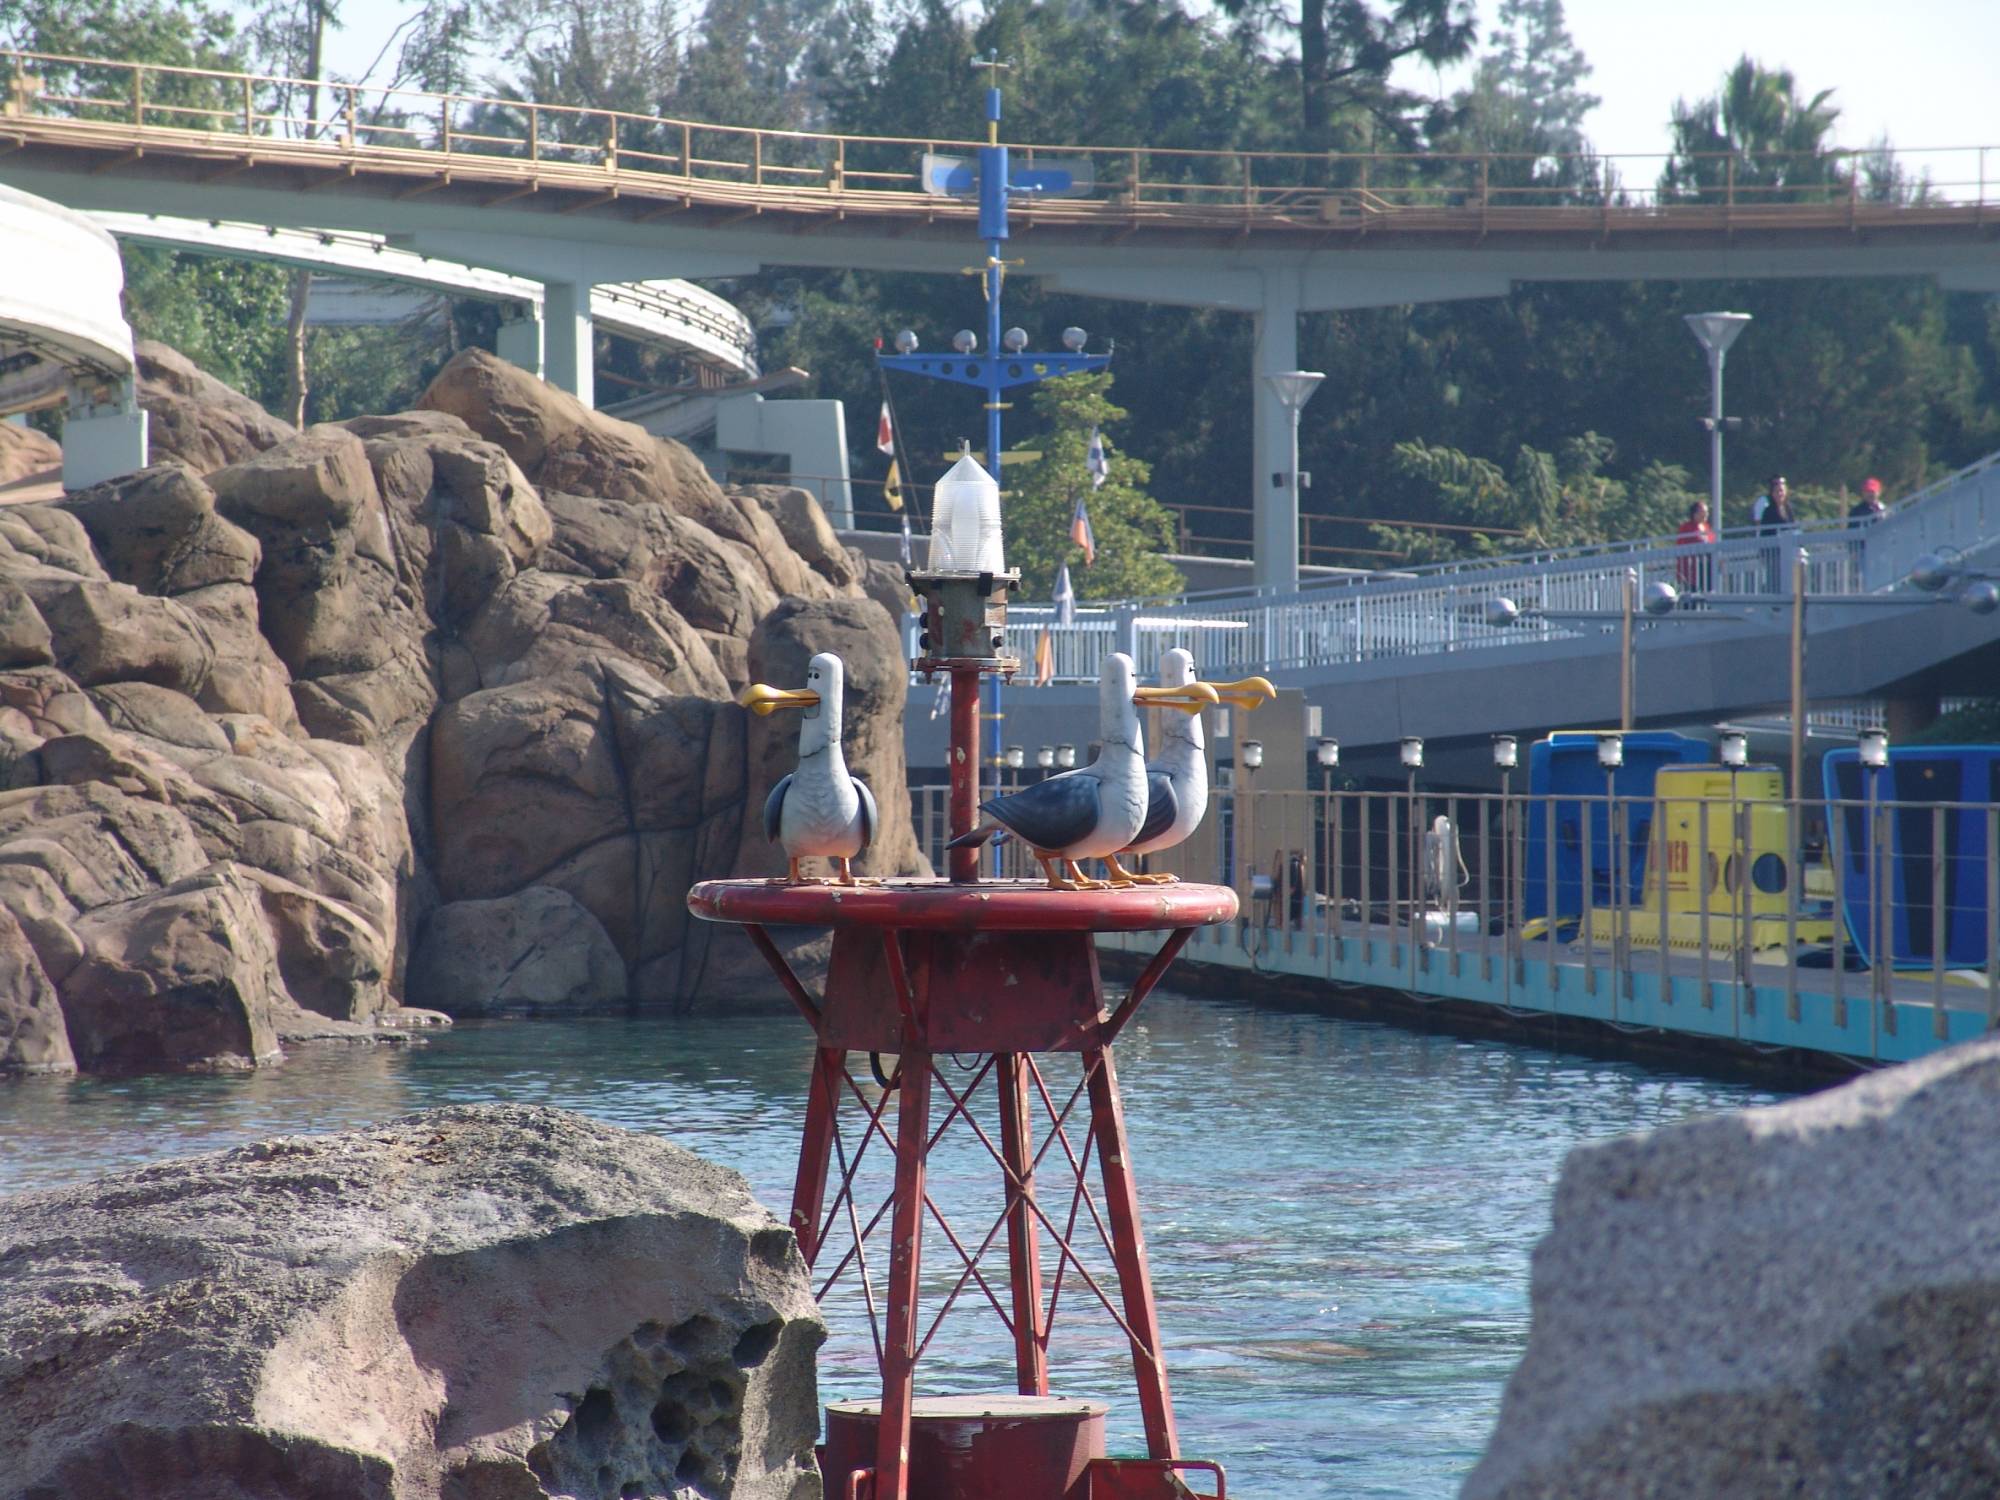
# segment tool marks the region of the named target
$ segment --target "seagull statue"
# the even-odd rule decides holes
[[[1171,874],[1145,874],[1128,871],[1119,862],[1119,854],[1142,856],[1179,846],[1190,836],[1205,816],[1208,802],[1208,778],[1202,726],[1198,710],[1185,716],[1167,715],[1160,754],[1147,764],[1148,807],[1138,837],[1124,849],[1105,858],[1113,883],[1174,884],[1179,878]],[[1250,711],[1276,697],[1274,686],[1260,676],[1210,685],[1217,699]],[[1194,655],[1183,648],[1173,648],[1163,654],[1160,671],[1161,688],[1185,691],[1197,685]]]
[[[799,766],[774,786],[763,809],[766,837],[782,846],[789,861],[789,879],[793,884],[810,883],[801,876],[801,860],[815,855],[830,858],[839,884],[857,885],[849,862],[870,844],[880,816],[868,785],[848,773],[841,747],[844,665],[837,655],[819,652],[810,659],[806,689],[787,690],[756,684],[745,689],[737,701],[752,712],[765,717],[782,708],[802,709]]]
[[[1063,890],[1102,889],[1107,883],[1085,877],[1077,861],[1114,855],[1131,844],[1144,825],[1148,806],[1146,769],[1138,702],[1159,703],[1193,714],[1218,699],[1215,689],[1199,682],[1179,687],[1138,687],[1131,657],[1112,652],[1101,669],[1099,691],[1101,749],[1089,765],[1042,780],[1018,792],[993,798],[980,805],[984,816],[975,828],[951,841],[950,848],[970,847],[1010,835],[1019,838],[1041,863],[1051,888]],[[1130,885],[1129,877],[1109,884]]]

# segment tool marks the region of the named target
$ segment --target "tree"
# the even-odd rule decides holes
[[[1447,535],[1389,526],[1372,528],[1382,544],[1421,562],[1669,535],[1694,498],[1685,469],[1650,463],[1629,483],[1605,473],[1616,449],[1609,439],[1590,432],[1563,442],[1554,454],[1522,445],[1509,473],[1490,461],[1415,440],[1395,445],[1395,465],[1405,477],[1431,490],[1438,507],[1452,523],[1523,533],[1517,537],[1483,533]]]
[[[1450,111],[1388,81],[1397,62],[1418,59],[1437,66],[1465,58],[1476,36],[1473,0],[1394,0],[1380,14],[1368,0],[1300,0],[1295,21],[1280,0],[1222,0],[1223,8],[1259,27],[1294,30],[1298,38],[1297,72],[1300,98],[1300,144],[1308,151],[1371,149],[1382,143],[1403,150],[1450,125]]]
[[[1831,148],[1831,132],[1840,112],[1830,101],[1835,90],[1825,89],[1808,99],[1800,97],[1794,75],[1787,69],[1766,69],[1745,55],[1729,72],[1719,93],[1691,104],[1677,100],[1673,110],[1673,153],[1659,185],[1663,199],[1718,200],[1729,188],[1763,202],[1805,202],[1846,189],[1847,171]]]
[[[1109,473],[1103,485],[1093,490],[1087,464],[1090,435],[1128,416],[1108,398],[1113,376],[1103,373],[1048,380],[1033,388],[1031,408],[1047,428],[1034,438],[1043,457],[1007,474],[1011,492],[1002,504],[1009,564],[1021,570],[1023,597],[1048,598],[1060,566],[1070,564],[1072,582],[1079,599],[1174,594],[1185,586],[1181,574],[1161,555],[1171,549],[1175,532],[1172,515],[1145,491],[1150,466],[1105,444]],[[1069,538],[1077,498],[1085,499],[1095,543],[1096,562],[1084,566],[1082,551]]]

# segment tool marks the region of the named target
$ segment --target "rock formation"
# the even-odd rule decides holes
[[[482,1106],[438,1110],[357,1132],[276,1140],[0,1202],[0,1468],[9,1495],[41,1500],[116,1493],[124,1500],[528,1500],[549,1496],[694,1495],[741,1500],[804,1500],[821,1492],[811,1448],[819,1425],[813,1358],[825,1334],[793,1236],[754,1201],[741,1177],[665,1142],[544,1107]]]
[[[1920,1500],[2000,1494],[2000,1443],[1993,1420],[2000,1389],[2000,1141],[1991,1128],[2000,1086],[2000,1041],[1981,1040],[1784,1105],[1699,1120],[1572,1151],[1557,1187],[1551,1232],[1534,1253],[1530,1347],[1507,1387],[1493,1441],[1462,1491],[1467,1500],[1635,1500],[1687,1496],[1905,1497]]]
[[[731,695],[754,675],[792,681],[813,649],[837,649],[849,661],[849,761],[874,787],[884,822],[865,869],[919,869],[899,749],[904,682],[896,628],[803,490],[724,491],[683,448],[590,410],[486,353],[465,353],[444,368],[419,410],[290,432],[165,348],[147,345],[141,361],[183,461],[164,463],[52,504],[0,508],[0,909],[0,1070],[250,1066],[277,1056],[285,1038],[395,1022],[404,1003],[470,1013],[689,1000],[723,983],[727,1000],[767,985],[739,935],[690,923],[683,897],[695,879],[769,870],[758,813],[796,725],[750,723]]]

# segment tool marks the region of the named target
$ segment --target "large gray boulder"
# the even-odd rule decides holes
[[[407,991],[420,1005],[452,1016],[585,1010],[623,1002],[627,991],[627,968],[601,923],[567,891],[534,884],[497,900],[456,902],[435,911],[411,960]]]
[[[1982,1040],[1785,1105],[1700,1120],[1571,1152],[1557,1189],[1552,1230],[1534,1254],[1530,1347],[1507,1387],[1494,1439],[1462,1491],[1467,1500],[1643,1500],[1698,1496],[1935,1500],[2000,1495],[2000,1130],[2000,1040]]]
[[[665,1142],[543,1107],[483,1106],[438,1110],[359,1132],[281,1139],[0,1202],[0,1470],[10,1494],[40,1500],[115,1493],[123,1500],[531,1500],[552,1496],[805,1500],[821,1493],[811,1451],[819,1420],[812,1360],[824,1333],[792,1235],[754,1201],[741,1177]]]
[[[203,475],[279,444],[294,434],[294,428],[268,414],[255,402],[204,371],[170,346],[144,339],[135,345],[139,406],[149,414],[149,453],[154,462],[177,461]]]

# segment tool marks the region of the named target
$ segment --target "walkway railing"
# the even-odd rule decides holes
[[[1843,518],[1812,522],[1774,534],[1734,531],[1712,546],[1684,547],[1660,538],[1424,566],[1396,573],[1335,578],[1278,596],[1237,589],[1162,601],[1126,601],[1078,609],[1074,625],[1056,625],[1053,606],[1017,603],[1008,610],[1008,646],[1029,662],[1044,628],[1053,638],[1057,681],[1094,681],[1106,653],[1121,650],[1133,656],[1143,674],[1156,673],[1161,653],[1177,645],[1193,652],[1203,676],[1226,677],[1392,659],[1414,659],[1606,633],[1616,626],[1545,617],[1545,613],[1618,611],[1627,570],[1636,571],[1642,586],[1664,581],[1684,594],[1781,593],[1790,588],[1789,554],[1796,548],[1807,553],[1809,598],[1880,593],[1902,584],[1921,556],[1948,548],[1971,554],[2000,540],[2000,452],[1921,491],[1872,524],[1852,527]],[[1500,597],[1511,600],[1523,613],[1513,625],[1492,624],[1488,607]]]
[[[1515,1009],[1594,1015],[1615,1024],[1806,1047],[1874,1060],[1908,1057],[2000,1024],[2000,803],[1947,802],[1433,794],[1425,791],[1252,792],[1224,787],[1213,792],[1207,823],[1190,844],[1148,862],[1152,871],[1235,887],[1243,915],[1235,927],[1209,935],[1188,954],[1259,971],[1394,989],[1422,999],[1467,999]],[[944,788],[918,788],[912,796],[920,845],[935,856],[945,840]],[[1010,841],[1004,857],[1007,876],[1035,877],[1034,863]]]
[[[258,159],[459,171],[475,176],[510,175],[552,187],[678,193],[685,203],[751,203],[761,211],[791,209],[862,214],[971,213],[925,192],[926,158],[973,153],[979,142],[954,138],[872,137],[758,128],[520,100],[0,49],[0,137],[64,127],[70,140],[113,139],[200,151],[231,143],[254,143]],[[1015,211],[1026,222],[1098,221],[1331,232],[1574,230],[1796,227],[1861,228],[1886,222],[1982,225],[2000,214],[2000,147],[1820,153],[1726,153],[1674,159],[1680,188],[1662,188],[1667,155],[1609,157],[1528,153],[1318,153],[1046,144],[1013,146],[1018,159],[1069,170],[1073,190],[1024,200]],[[1873,186],[1893,179],[1908,185],[1894,195]]]

